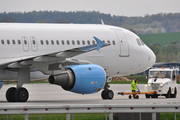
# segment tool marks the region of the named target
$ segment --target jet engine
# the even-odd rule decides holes
[[[49,81],[52,85],[53,84],[59,85],[65,90],[71,91],[77,93],[86,94],[95,93],[101,90],[104,86],[106,79],[106,74],[103,68],[100,66],[93,64],[87,64],[83,65],[73,65],[65,67],[66,69],[66,71],[57,75],[52,75],[49,77]]]

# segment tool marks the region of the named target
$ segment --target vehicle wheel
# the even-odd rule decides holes
[[[147,98],[150,98],[150,95],[149,94],[145,94],[146,99]]]
[[[16,88],[14,87],[12,87],[8,89],[6,93],[6,98],[8,102],[16,102],[14,95],[14,94],[16,90]]]
[[[14,92],[16,102],[26,102],[27,101],[29,96],[28,91],[24,88],[18,88],[17,90],[16,88],[15,94]]]
[[[167,93],[166,98],[171,98],[171,90],[170,87]]]
[[[171,98],[176,98],[177,92],[176,87],[174,90],[174,94],[171,95]]]
[[[137,94],[135,99],[139,99],[139,94],[138,96]]]
[[[113,99],[114,95],[113,91],[112,90],[108,90],[107,94],[108,92],[107,97],[109,99]]]
[[[101,94],[102,99],[107,99],[107,91],[103,90]]]
[[[133,96],[129,95],[129,99],[133,98],[131,97]]]

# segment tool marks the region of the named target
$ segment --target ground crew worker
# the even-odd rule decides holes
[[[136,85],[138,81],[137,79],[133,80],[132,79],[131,86],[131,90],[132,92],[136,92]],[[134,99],[136,97],[134,93],[133,95]]]

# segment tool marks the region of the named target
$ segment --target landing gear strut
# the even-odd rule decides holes
[[[25,88],[21,87],[16,89],[15,87],[12,87],[8,89],[6,93],[6,98],[8,102],[26,102],[27,101],[29,97],[29,93],[28,92]]]
[[[110,87],[107,82],[104,87],[104,89],[101,94],[102,99],[105,99],[103,100],[108,99],[113,99],[114,95],[113,91],[108,89],[108,87]]]

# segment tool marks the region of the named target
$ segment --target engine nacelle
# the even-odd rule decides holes
[[[92,64],[87,64],[83,65],[73,65],[66,67],[67,69],[66,71],[58,75],[51,75],[49,78],[49,82],[52,84],[54,84],[62,86],[63,89],[71,91],[76,93],[87,94],[91,93],[95,93],[101,90],[103,87],[105,83],[106,79],[106,74],[103,68],[100,66]]]

